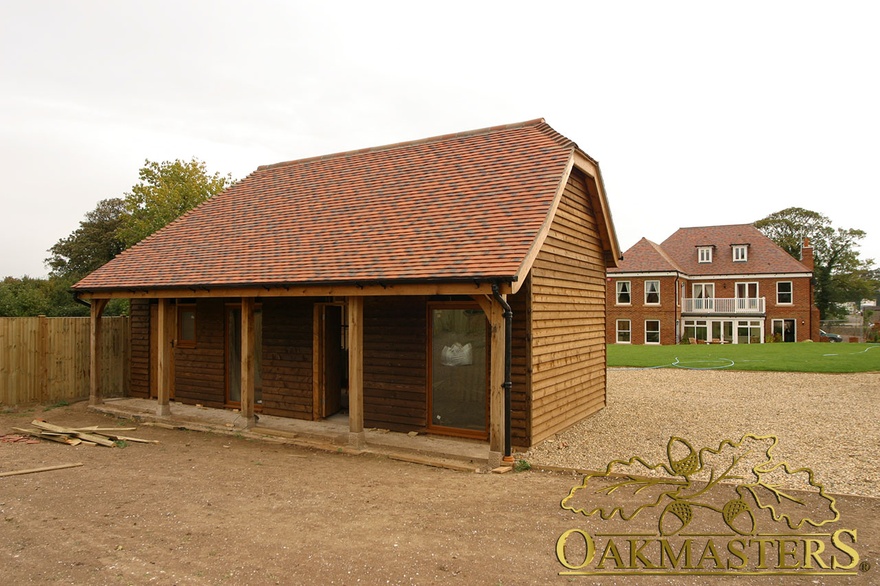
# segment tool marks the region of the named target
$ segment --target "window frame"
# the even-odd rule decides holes
[[[646,319],[644,322],[644,326],[645,344],[661,344],[661,321],[658,319]],[[656,330],[648,330],[648,323],[656,323]],[[656,333],[656,340],[649,339],[649,334],[653,334]]]
[[[632,344],[632,320],[628,319],[617,319],[615,323],[615,327],[616,335],[615,339],[618,344]],[[629,336],[627,340],[621,340],[621,333],[625,333]],[[622,329],[621,326],[624,323],[628,324],[626,329]]]
[[[786,306],[794,304],[793,290],[793,281],[776,281],[776,304],[779,305],[786,305]],[[789,289],[787,292],[780,291],[780,285],[784,285],[782,284],[787,284]],[[781,296],[787,293],[788,301],[782,301]]]
[[[177,333],[176,346],[180,348],[195,348],[197,341],[197,312],[195,303],[183,303],[177,305]],[[192,337],[184,337],[184,330],[185,318],[184,314],[192,314]]]
[[[733,262],[747,262],[748,258],[748,245],[732,245],[732,258]]]
[[[617,280],[615,285],[616,291],[616,295],[615,299],[616,301],[616,305],[632,305],[632,288],[631,281],[627,280]],[[627,301],[623,302],[621,300],[621,293],[625,293],[628,299]],[[626,291],[624,292],[621,291],[621,285],[626,284]]]
[[[661,301],[660,292],[661,292],[660,285],[660,280],[652,279],[650,280],[645,280],[644,285],[644,304],[653,306],[660,305]],[[650,291],[649,283],[656,283],[656,291]],[[656,294],[656,301],[649,301],[648,298],[649,294],[652,295]]]
[[[697,246],[698,254],[698,263],[712,263],[713,257],[713,252],[711,246]]]

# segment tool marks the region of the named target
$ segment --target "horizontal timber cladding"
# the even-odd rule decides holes
[[[423,297],[365,298],[363,346],[364,426],[400,431],[408,431],[425,429],[427,416],[427,299]]]
[[[531,269],[531,327],[532,331],[531,414],[531,441],[533,445],[577,422],[604,406],[606,389],[605,366],[605,267],[597,221],[588,197],[585,179],[580,171],[573,170],[546,240]]]
[[[313,308],[315,300],[311,298],[279,298],[262,301],[263,320],[262,325],[262,413],[301,419],[313,419],[313,329],[314,325]]]
[[[130,373],[129,396],[149,399],[150,392],[150,301],[146,299],[132,299],[130,303],[130,315],[131,319],[130,342],[131,353],[130,358]]]
[[[195,323],[195,347],[181,347],[175,343],[173,363],[174,373],[174,400],[186,403],[196,403],[212,407],[225,407],[225,312],[226,304],[224,299],[200,299],[195,305],[196,314]],[[172,334],[177,339],[176,327]]]
[[[527,277],[523,285],[516,294],[508,297],[508,301],[513,313],[512,350],[511,363],[511,446],[518,448],[526,449],[533,444],[530,440],[531,432],[531,411],[530,407],[531,397],[530,389],[531,381],[531,374],[529,366],[531,359],[530,341],[531,337],[530,279]]]

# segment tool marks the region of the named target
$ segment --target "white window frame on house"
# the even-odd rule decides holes
[[[661,325],[660,320],[645,320],[644,324],[645,332],[645,344],[661,344],[660,335],[660,329]],[[656,329],[654,328],[649,329],[649,324],[656,325]]]
[[[630,344],[632,340],[632,331],[631,320],[627,319],[618,319],[616,322],[616,342],[619,344]],[[622,338],[621,334],[624,334],[623,339]],[[625,329],[621,327],[625,325]]]
[[[777,293],[777,297],[776,301],[777,305],[793,305],[793,283],[790,281],[778,281],[776,284]],[[782,285],[787,285],[788,289],[787,291],[783,291],[781,288]],[[787,300],[784,300],[784,296],[787,296]]]
[[[759,303],[759,283],[755,281],[744,282],[735,282],[735,295],[738,310],[757,310]]]
[[[645,280],[644,297],[644,305],[660,305],[660,280]],[[649,296],[656,296],[656,300],[649,301]]]
[[[746,262],[748,258],[748,245],[733,245],[732,248],[733,262]]]
[[[710,310],[714,309],[714,283],[692,283],[692,296],[694,309],[699,310]]]
[[[698,248],[698,263],[711,263],[713,254],[712,253],[712,246],[702,246]]]
[[[616,281],[616,305],[631,305],[631,282],[627,280]],[[621,297],[624,293],[626,296],[626,301],[621,301]]]

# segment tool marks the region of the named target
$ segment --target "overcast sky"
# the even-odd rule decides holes
[[[214,171],[242,179],[259,165],[540,118],[599,161],[622,250],[644,237],[659,243],[680,227],[751,222],[793,205],[826,214],[836,227],[865,229],[860,254],[880,263],[877,172],[880,155],[880,2],[656,2],[543,2],[218,1],[0,1],[0,276],[45,276],[47,249],[74,230],[99,200],[123,195],[134,185],[143,162],[198,158]]]

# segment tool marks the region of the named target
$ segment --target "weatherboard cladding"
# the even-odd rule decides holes
[[[473,279],[495,277],[515,278],[549,214],[575,146],[541,120],[526,123],[260,167],[251,175],[125,252],[75,285],[81,290],[303,283],[347,283]]]

